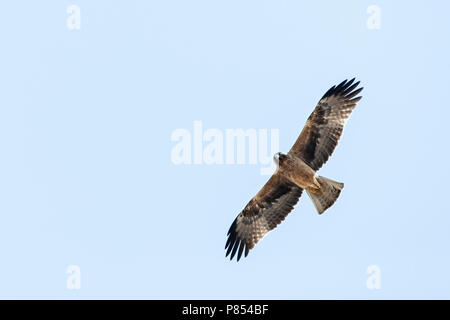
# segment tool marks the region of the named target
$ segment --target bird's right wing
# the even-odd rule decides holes
[[[230,260],[234,257],[237,251],[237,262],[240,259],[243,253],[247,256],[249,251],[254,247],[257,242],[284,220],[286,216],[290,213],[301,195],[303,190],[276,172],[254,198],[250,201],[233,222],[228,232],[228,237],[225,248],[227,250],[226,257],[231,253]]]

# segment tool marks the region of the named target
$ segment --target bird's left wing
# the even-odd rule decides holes
[[[295,185],[276,172],[258,193],[246,206],[233,222],[228,232],[228,237],[225,248],[227,257],[231,252],[230,261],[237,254],[237,260],[238,262],[244,252],[246,257],[249,252],[261,238],[284,220],[286,216],[290,213],[301,195],[303,190]]]
[[[303,159],[310,167],[316,171],[326,162],[334,150],[342,134],[345,124],[354,108],[361,97],[355,97],[361,92],[363,88],[356,89],[360,82],[353,83],[355,79],[349,81],[345,80],[337,86],[334,86],[325,93],[308,119],[303,129],[294,145],[289,152]]]

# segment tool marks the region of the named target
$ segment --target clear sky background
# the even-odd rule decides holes
[[[311,1],[105,1],[11,1],[2,3],[0,13],[0,231],[0,298],[49,298],[252,299],[349,298],[366,299],[415,298],[450,298],[450,228],[448,103],[450,63],[449,1]],[[363,97],[346,126],[342,141],[319,174],[346,183],[338,202],[320,217],[305,193],[296,208],[276,230],[270,233],[239,263],[225,259],[226,232],[234,218],[269,177],[260,175],[260,165],[176,165],[171,162],[172,132],[179,127],[193,131],[193,121],[200,120],[205,128],[280,129],[280,151],[288,151],[320,97],[332,85],[356,76],[364,86]],[[73,291],[66,287],[68,265],[80,266],[82,288]],[[66,24],[70,4],[81,8],[81,29],[69,30]],[[371,290],[367,287],[367,268],[373,264],[380,268],[380,289]],[[380,30],[367,28],[368,6],[377,5],[381,10]]]

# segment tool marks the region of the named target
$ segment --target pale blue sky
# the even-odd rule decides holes
[[[448,101],[450,62],[448,1],[315,1],[308,4],[297,1],[55,1],[4,1],[0,11],[0,151],[0,298],[181,298],[185,299],[298,298],[450,298],[450,218],[447,120],[450,116]],[[320,174],[345,183],[345,188],[336,204],[321,217],[304,194],[292,214],[239,263],[224,258],[227,227],[266,180],[258,165],[175,165],[171,162],[172,132],[178,128],[192,129],[195,120],[201,120],[205,128],[280,129],[280,151],[288,151],[319,98],[331,86],[354,75],[363,83],[363,97],[350,119],[337,150]],[[67,265],[78,265],[81,269],[81,290],[66,289]],[[81,30],[68,30],[66,8],[74,3],[81,8]],[[368,30],[366,8],[374,4],[381,8],[381,30]],[[381,290],[368,290],[366,267],[377,264],[381,271]]]

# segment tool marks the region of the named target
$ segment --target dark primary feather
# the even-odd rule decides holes
[[[338,85],[331,88],[325,93],[308,119],[300,135],[294,145],[289,152],[301,158],[313,169],[317,171],[328,159],[334,150],[342,134],[344,126],[351,113],[355,107],[357,102],[361,99],[361,96],[355,97],[361,92],[363,88],[356,89],[360,82],[353,83],[355,79],[349,81],[345,80]]]
[[[228,232],[228,238],[225,247],[227,249],[226,256],[230,255],[230,261],[237,253],[237,261],[239,261],[242,255],[247,256],[249,252],[262,237],[281,223],[292,210],[301,195],[303,189],[300,188],[278,174],[274,174],[256,196],[250,201],[233,222]]]

